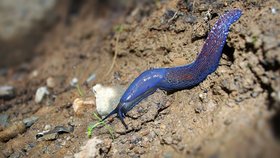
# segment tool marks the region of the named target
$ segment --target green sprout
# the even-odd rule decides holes
[[[93,112],[93,116],[100,122],[98,122],[93,125],[89,125],[87,129],[87,134],[90,139],[92,135],[94,129],[98,127],[100,125],[104,126],[109,132],[114,142],[115,137],[115,133],[113,129],[107,124],[103,121],[102,120],[95,112]]]
[[[121,25],[117,25],[114,27],[114,31],[118,33],[119,33],[123,32],[123,28],[124,30],[123,25],[119,24]]]
[[[80,85],[78,84],[77,83],[76,87],[79,95],[82,97],[84,96],[84,94],[82,90]]]

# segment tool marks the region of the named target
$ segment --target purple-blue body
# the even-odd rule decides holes
[[[103,120],[116,113],[126,128],[127,127],[124,121],[125,114],[129,111],[143,99],[152,94],[158,89],[169,91],[173,91],[192,88],[204,80],[206,77],[217,69],[222,54],[222,50],[226,41],[230,26],[239,19],[242,14],[242,10],[236,9],[228,12],[221,16],[215,24],[209,34],[206,40],[200,53],[196,59],[193,63],[182,66],[175,67],[171,68],[160,68],[148,70],[144,72],[135,79],[130,85],[121,98],[119,103],[117,107],[110,114],[106,116]]]

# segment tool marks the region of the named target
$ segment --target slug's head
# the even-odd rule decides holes
[[[112,115],[117,114],[117,116],[121,121],[123,125],[124,125],[127,130],[128,128],[129,127],[125,124],[124,119],[126,114],[128,110],[125,108],[130,106],[126,104],[128,103],[119,103],[117,107],[105,117],[101,120],[103,121],[105,120]]]
[[[144,72],[135,79],[128,88],[122,96],[118,105],[114,110],[103,119],[104,120],[111,116],[111,115],[116,114],[126,128],[127,130],[127,126],[125,123],[123,119],[124,119],[127,112],[129,111],[142,100],[150,95],[155,92],[158,86],[158,85],[164,76],[165,74],[165,69],[152,69]]]

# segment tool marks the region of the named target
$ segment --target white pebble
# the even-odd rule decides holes
[[[52,77],[48,77],[46,81],[47,87],[54,88],[56,86],[55,79]]]
[[[70,85],[74,87],[77,86],[78,82],[78,78],[75,77],[71,80]]]
[[[35,102],[38,103],[42,102],[42,100],[43,100],[45,96],[50,94],[47,88],[48,87],[43,86],[45,87],[39,87],[36,92],[35,97]]]
[[[96,98],[96,109],[98,113],[102,116],[104,116],[110,113],[117,105],[124,91],[124,89],[120,87],[105,87],[100,84],[96,84],[93,88],[93,93],[95,94]]]
[[[272,7],[274,8],[271,8],[271,10],[272,14],[276,14],[277,12],[276,8]]]

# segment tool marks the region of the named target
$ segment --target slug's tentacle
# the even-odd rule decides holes
[[[134,80],[125,92],[120,100],[118,105],[110,114],[106,116],[103,120],[107,119],[110,115],[116,114],[127,129],[127,126],[124,121],[125,114],[129,111],[142,100],[155,92],[158,88],[164,90],[169,91],[173,91],[177,90],[190,88],[198,84],[203,81],[206,77],[217,69],[222,54],[222,50],[224,46],[231,24],[238,20],[242,14],[241,10],[236,9],[228,12],[221,16],[215,24],[209,34],[206,40],[200,53],[196,59],[193,63],[187,65],[170,68],[164,68],[148,70],[144,72],[138,77]]]

